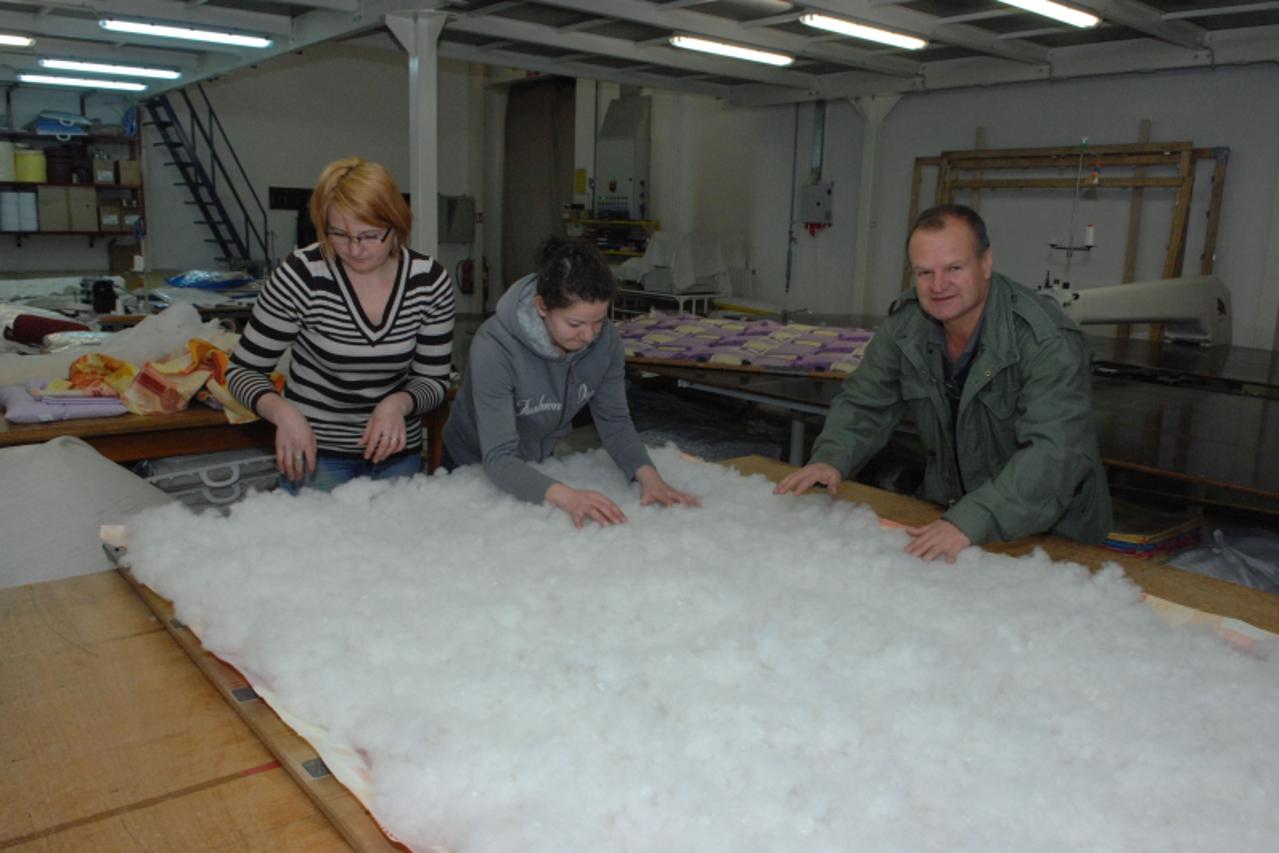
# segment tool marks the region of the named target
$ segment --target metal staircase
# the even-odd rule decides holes
[[[267,225],[267,212],[252,184],[202,86],[198,84],[175,92],[185,106],[185,124],[167,93],[150,98],[144,105],[160,140],[153,145],[165,148],[171,158],[165,165],[175,165],[181,177],[175,185],[186,187],[200,216],[194,224],[207,226],[212,236],[205,241],[218,246],[218,259],[233,268],[246,268],[261,264],[265,270],[272,264]],[[189,92],[193,87],[203,102],[203,110],[198,109]]]

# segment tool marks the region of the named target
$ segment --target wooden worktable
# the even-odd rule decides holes
[[[0,590],[0,800],[0,849],[37,850],[346,849],[339,835],[189,659],[119,574],[109,572]]]
[[[197,648],[189,658],[179,644],[184,629],[149,608],[119,573],[108,572],[0,591],[0,799],[0,849],[291,849],[317,851],[345,848],[344,840],[368,831],[369,820],[354,798],[331,781],[302,788],[284,769],[296,756],[279,738],[295,738],[258,699],[232,706],[224,697],[226,684],[238,676]],[[1153,564],[1125,558],[1055,537],[1032,537],[990,549],[1017,555],[1039,544],[1053,556],[1094,566],[1116,561],[1150,593],[1197,608],[1232,616],[1279,633],[1279,597]],[[844,483],[840,497],[867,503],[881,516],[910,524],[932,520],[939,510],[921,501],[854,483]],[[726,462],[741,471],[778,479],[792,467],[760,456]],[[246,724],[246,704],[261,718]],[[383,839],[366,847],[389,846]]]
[[[265,420],[235,425],[228,423],[224,413],[198,405],[173,414],[139,415],[127,414],[113,417],[77,419],[35,424],[12,424],[0,417],[0,447],[41,443],[60,436],[81,438],[114,462],[128,462],[182,455],[257,448],[268,454],[274,449],[274,426]],[[438,467],[442,452],[441,432],[448,415],[448,402],[423,415],[428,471]]]

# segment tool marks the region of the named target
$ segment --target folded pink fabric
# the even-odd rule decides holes
[[[4,418],[12,423],[40,423],[82,418],[107,417],[124,414],[128,411],[118,398],[104,397],[62,397],[51,403],[52,396],[38,401],[24,385],[0,386],[0,404],[4,409]]]

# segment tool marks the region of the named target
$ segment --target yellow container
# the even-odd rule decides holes
[[[44,151],[18,148],[14,153],[16,181],[20,182],[43,183],[47,182],[47,165]]]

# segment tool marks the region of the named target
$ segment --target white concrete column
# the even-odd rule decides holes
[[[871,314],[875,287],[871,279],[875,249],[878,238],[878,223],[875,216],[880,165],[880,144],[884,120],[900,99],[901,95],[874,95],[851,98],[852,104],[865,120],[862,138],[859,191],[853,264],[852,291],[853,297],[850,309],[853,314]]]
[[[474,274],[475,278],[474,291],[470,297],[459,297],[458,312],[483,313],[485,307],[482,302],[483,286],[483,265],[490,248],[487,227],[488,220],[487,207],[488,190],[483,155],[487,137],[485,94],[488,84],[488,66],[473,64],[469,69],[467,94],[468,134],[468,186],[475,199],[479,216],[475,228],[475,235],[470,248],[470,256],[475,264]]]
[[[576,184],[578,169],[584,171],[588,183],[580,190],[575,185],[573,198],[575,203],[584,204],[589,210],[592,201],[589,181],[595,173],[597,84],[594,80],[577,79],[576,83],[575,96],[574,153],[575,184]]]
[[[489,84],[484,91],[484,117],[485,128],[483,160],[485,175],[483,203],[485,214],[485,244],[491,275],[489,302],[481,308],[484,312],[493,310],[506,282],[502,261],[504,228],[503,205],[504,195],[505,131],[509,86]]]
[[[439,69],[438,40],[447,19],[446,13],[435,11],[409,11],[392,13],[386,16],[388,28],[409,54],[409,132],[410,192],[413,206],[414,220],[411,244],[415,249],[436,256],[439,249],[438,197],[439,193],[438,166],[438,95]]]

